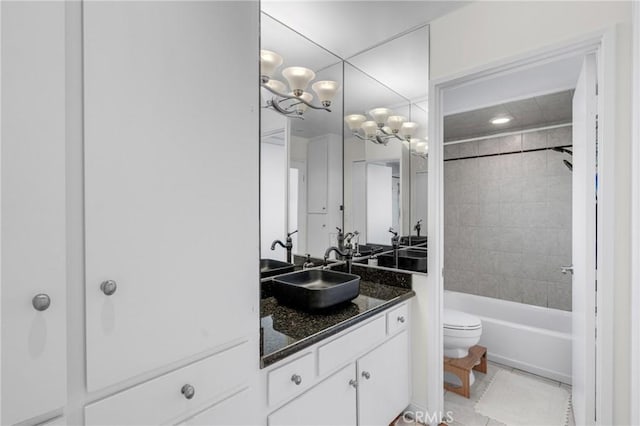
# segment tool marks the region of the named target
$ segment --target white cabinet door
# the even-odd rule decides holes
[[[358,380],[359,384],[358,407],[359,426],[386,426],[410,404],[410,389],[411,383],[410,374],[409,344],[406,330],[358,360]]]
[[[355,364],[350,364],[296,399],[286,405],[269,416],[268,421],[268,426],[356,426],[356,389],[349,382],[355,379]]]
[[[309,214],[307,218],[308,232],[307,252],[313,255],[311,256],[322,258],[325,251],[330,245],[330,230],[328,222],[330,216],[326,214]]]
[[[232,2],[88,2],[84,4],[85,176],[87,387],[91,391],[111,385],[206,351],[255,331],[258,319],[257,300],[259,276],[258,135],[258,3],[254,1]],[[114,280],[118,289],[110,296],[101,291],[101,282]]]
[[[308,213],[327,213],[328,204],[328,141],[326,138],[312,139],[308,145]]]
[[[1,2],[2,56],[2,137],[1,218],[2,248],[1,252],[2,354],[1,424],[13,424],[50,412],[63,406],[66,399],[66,255],[65,117],[65,2]],[[37,311],[31,303],[36,294],[47,295],[51,303],[46,310]],[[40,301],[45,302],[47,297],[41,296]]]

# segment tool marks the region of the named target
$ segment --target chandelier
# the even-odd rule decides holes
[[[266,108],[270,108],[286,116],[304,119],[303,115],[308,108],[330,112],[331,102],[339,88],[339,84],[334,81],[326,80],[314,82],[311,87],[320,101],[321,105],[312,105],[313,95],[305,91],[310,82],[315,78],[315,73],[310,69],[298,66],[288,67],[282,70],[282,76],[288,81],[288,88],[283,82],[272,77],[277,68],[283,64],[283,57],[274,52],[266,50],[260,50],[260,66],[261,72],[260,85],[275,96],[266,101]]]
[[[417,123],[408,121],[406,117],[393,114],[392,110],[385,108],[375,108],[367,112],[373,120],[367,121],[366,115],[357,114],[353,114],[345,116],[345,121],[354,136],[362,140],[373,142],[377,144],[387,145],[390,139],[394,138],[405,142],[409,142],[419,126]]]

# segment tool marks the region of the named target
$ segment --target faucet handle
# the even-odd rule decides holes
[[[397,232],[392,228],[394,227],[390,227],[388,230],[388,232],[392,233],[394,236],[398,236],[398,232]]]
[[[287,237],[290,237],[298,232],[298,230],[297,230],[287,233]]]

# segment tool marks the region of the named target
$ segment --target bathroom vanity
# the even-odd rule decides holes
[[[261,301],[261,385],[264,417],[269,426],[308,424],[319,425],[363,425],[388,424],[409,405],[411,393],[410,325],[411,301],[415,294],[411,288],[411,275],[386,271],[381,273],[373,269],[355,266],[354,274],[362,273],[359,295],[350,302],[319,312],[311,313],[282,305],[266,291]]]

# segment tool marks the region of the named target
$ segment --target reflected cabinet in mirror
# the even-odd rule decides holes
[[[261,213],[261,277],[288,272],[308,261],[320,267],[326,255],[331,259],[343,260],[350,257],[364,265],[426,272],[427,246],[427,141],[428,27],[423,27],[345,60],[330,52],[263,13],[261,19]]]

